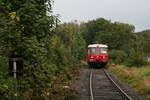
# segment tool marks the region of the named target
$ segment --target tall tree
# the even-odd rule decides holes
[[[55,24],[54,21],[54,16],[52,16],[52,10],[51,6],[53,1],[51,0],[4,0],[0,0],[0,18],[1,16],[0,23],[0,40],[1,38],[0,45],[0,51],[2,58],[7,58],[13,50],[17,51],[18,55],[22,55],[24,59],[24,74],[21,87],[25,86],[23,90],[22,88],[22,93],[27,91],[29,92],[30,90],[34,91],[34,95],[37,95],[41,93],[41,88],[44,88],[49,82],[50,74],[52,70],[52,65],[49,64],[49,59],[47,55],[49,55],[48,48],[49,50],[49,39],[52,34],[52,30]],[[6,73],[4,76],[8,73],[6,69],[4,73]],[[2,94],[1,97],[5,96],[7,94]],[[42,96],[38,96],[36,97],[41,97],[41,100],[42,100]],[[25,96],[28,98],[25,98],[29,100],[28,96]],[[9,83],[5,83],[6,86]],[[6,99],[9,99],[9,95],[8,98]]]

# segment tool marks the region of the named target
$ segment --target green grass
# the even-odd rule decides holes
[[[113,73],[123,81],[129,84],[131,88],[132,88],[137,92],[147,97],[148,100],[150,100],[150,66],[140,67],[139,68],[133,67],[128,67],[124,65],[116,65],[114,66],[110,65],[109,68],[109,70]]]
[[[150,78],[150,66],[146,66],[148,67],[142,67],[135,71],[142,77],[146,77]]]

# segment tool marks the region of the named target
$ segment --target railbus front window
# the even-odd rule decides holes
[[[107,48],[102,48],[100,49],[101,53],[107,53]]]
[[[95,48],[89,48],[88,53],[95,53]]]
[[[100,53],[100,49],[98,48],[96,48],[96,53]]]

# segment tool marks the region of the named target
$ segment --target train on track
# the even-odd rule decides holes
[[[89,68],[90,67],[104,67],[108,62],[108,46],[103,44],[90,44],[92,45],[88,45],[88,54],[87,59]]]

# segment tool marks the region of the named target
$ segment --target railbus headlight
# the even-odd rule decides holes
[[[91,56],[90,58],[92,59],[95,58]]]

